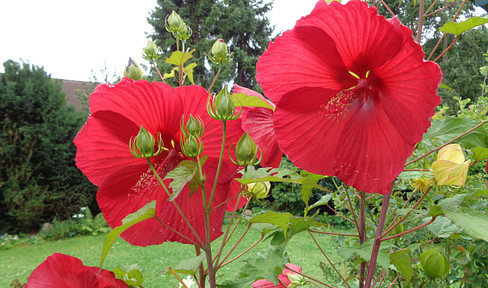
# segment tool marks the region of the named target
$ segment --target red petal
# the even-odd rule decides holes
[[[384,65],[375,70],[375,74],[382,80],[380,98],[381,104],[395,127],[402,136],[412,145],[421,141],[423,135],[431,124],[429,119],[435,112],[435,107],[440,104],[441,100],[437,93],[437,88],[441,81],[442,75],[440,68],[436,63],[428,61],[424,61],[424,54],[420,45],[415,42],[412,36],[412,31],[408,28],[400,24],[397,18],[390,20],[402,34],[403,38],[403,43],[402,48],[396,56]]]
[[[333,40],[323,31],[315,27],[308,26],[306,27],[296,27],[292,30],[286,32],[272,43],[259,59],[257,66],[257,73],[256,78],[263,90],[266,97],[270,98],[274,103],[278,103],[283,94],[287,92],[304,86],[311,87],[322,87],[330,89],[343,89],[351,87],[355,83],[354,79],[347,71],[335,47]]]
[[[278,167],[281,161],[282,153],[277,144],[273,124],[273,111],[269,109],[265,108],[256,107],[247,112],[243,125],[244,130],[248,132],[248,133],[262,151],[263,157],[261,164],[262,166],[271,167]]]
[[[88,288],[98,287],[101,288],[119,288],[128,287],[123,281],[117,280],[112,272],[103,269],[101,273],[99,273],[99,267],[92,267],[84,266],[80,259],[64,254],[56,253],[51,255],[32,272],[26,285],[27,288],[73,288],[71,287]]]
[[[335,91],[309,88],[295,91],[285,95],[279,103],[275,112],[275,127],[278,143],[283,150],[297,166],[313,173],[336,176],[346,184],[369,193],[389,193],[390,184],[402,170],[406,160],[411,154],[414,147],[405,141],[392,124],[387,115],[379,103],[364,103],[359,107],[351,107],[344,119],[324,118],[319,116],[320,104],[327,103],[330,98],[335,97]]]
[[[149,202],[156,200],[156,215],[163,224],[152,218],[135,225],[121,235],[125,240],[134,245],[143,246],[160,244],[167,241],[176,241],[182,243],[196,243],[197,239],[174,206],[173,202],[169,201],[166,193],[153,176],[144,183],[147,190],[139,195],[135,195],[132,189],[139,180],[142,174],[148,171],[147,165],[142,165],[123,168],[109,177],[98,190],[97,200],[105,218],[112,228],[122,224],[122,220],[128,215],[137,211]],[[188,188],[184,188],[175,201],[179,206],[192,226],[199,236],[201,240],[205,242],[203,202],[200,189],[189,198],[190,192]],[[226,205],[222,205],[211,213],[210,223],[211,227],[211,241],[222,235],[221,228]],[[225,185],[218,185],[214,198],[212,208],[227,200],[229,194],[230,184]],[[208,180],[205,184],[207,195],[207,200],[209,199],[213,181]],[[154,181],[152,185],[145,185],[150,181]],[[164,184],[169,185],[170,181],[166,180]],[[175,233],[176,229],[180,234]]]
[[[78,149],[75,160],[78,168],[83,171],[91,182],[98,186],[111,174],[116,171],[121,167],[144,163],[147,163],[145,159],[139,159],[132,156],[129,150],[129,142],[132,137],[138,134],[139,128],[135,124],[125,117],[119,114],[108,111],[101,111],[89,116],[87,121],[74,140],[74,142]]]
[[[315,26],[321,29],[330,36],[347,69],[363,77],[367,71],[381,65],[393,57],[400,50],[402,43],[402,39],[396,35],[396,32],[391,24],[386,21],[384,17],[378,14],[375,7],[368,7],[367,3],[362,1],[352,0],[344,5],[337,2],[333,2],[328,4],[324,1],[319,2],[311,13],[297,22],[297,26]],[[308,38],[308,41],[315,41],[315,38]]]

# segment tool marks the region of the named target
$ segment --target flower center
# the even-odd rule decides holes
[[[373,78],[369,70],[365,75],[364,78],[362,78],[353,72],[349,71],[352,76],[357,79],[357,84],[354,86],[347,89],[341,90],[337,93],[335,97],[331,98],[327,103],[321,105],[318,114],[322,117],[338,121],[343,119],[347,114],[351,107],[353,105],[359,101],[363,102],[365,100],[373,93]]]

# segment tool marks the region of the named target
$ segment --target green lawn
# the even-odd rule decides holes
[[[74,256],[82,260],[85,265],[92,266],[99,266],[100,258],[104,235],[97,236],[79,236],[72,239],[46,242],[42,244],[17,247],[7,250],[0,251],[0,287],[8,287],[13,279],[17,279],[24,284],[33,270],[50,255],[57,252]],[[172,277],[162,276],[162,271],[171,265],[175,266],[182,260],[194,256],[194,247],[177,243],[164,243],[158,246],[142,247],[131,246],[126,242],[119,238],[114,244],[110,251],[104,264],[104,268],[110,270],[118,266],[123,267],[129,264],[137,264],[142,268],[144,275],[144,281],[143,285],[147,288],[158,287],[178,287],[177,281]],[[295,236],[291,240],[288,247],[288,252],[291,262],[298,264],[302,267],[304,273],[320,278],[322,273],[318,266],[319,262],[325,260],[315,247],[307,232]],[[234,278],[242,265],[240,259],[219,270],[218,280]],[[336,254],[333,241],[327,236],[318,235],[318,239],[324,250],[334,258]],[[242,244],[236,250],[235,254],[239,253],[257,240],[260,236],[258,232],[252,229],[244,239]],[[268,242],[262,242],[241,259],[253,256],[262,249],[267,248]],[[245,225],[240,225],[236,232],[238,236],[245,229]]]

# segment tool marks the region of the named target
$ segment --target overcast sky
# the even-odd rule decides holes
[[[148,24],[146,19],[156,5],[156,0],[85,0],[81,1],[65,0],[0,0],[0,63],[2,64],[7,60],[22,61],[42,67],[54,78],[88,81],[92,75],[92,70],[97,71],[106,67],[108,71],[121,73],[130,56],[139,63],[145,63],[141,56],[143,47],[147,44],[146,35],[152,33],[152,27]],[[269,14],[272,24],[277,26],[275,30],[280,31],[291,29],[297,20],[311,11],[318,0],[275,0],[273,11]],[[3,72],[3,65],[0,65],[0,72]]]

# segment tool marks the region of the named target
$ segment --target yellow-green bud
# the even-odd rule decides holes
[[[124,72],[123,76],[134,80],[138,80],[143,79],[144,75],[143,71],[140,68],[135,61],[133,61],[130,57],[128,63],[128,64],[125,69]]]
[[[203,144],[200,139],[191,135],[187,138],[182,138],[180,142],[180,146],[182,151],[185,156],[190,157],[195,157],[200,155],[203,151]]]
[[[459,144],[449,144],[441,149],[438,153],[437,160],[432,163],[432,167],[433,173],[438,185],[448,185],[463,186],[466,180],[469,168],[470,160],[465,161],[465,157],[462,148]]]
[[[307,284],[307,280],[302,276],[298,274],[293,274],[290,273],[286,274],[288,279],[290,280],[290,284],[286,287],[289,288],[294,288],[305,285]]]
[[[218,39],[213,45],[211,49],[211,54],[213,55],[208,57],[212,62],[217,63],[226,63],[230,61],[232,53],[229,53],[229,52],[228,48],[223,39]]]
[[[156,156],[160,154],[164,149],[164,145],[160,134],[158,132],[158,140],[156,144],[156,140],[151,133],[142,126],[141,126],[140,130],[137,136],[130,139],[129,146],[130,151],[133,156],[139,158],[147,158]]]
[[[182,30],[175,33],[177,37],[181,40],[186,40],[190,38],[192,34],[192,31],[190,27],[186,25],[181,29]]]
[[[423,252],[420,256],[420,261],[422,265],[424,272],[428,275],[434,278],[442,278],[449,274],[449,261],[445,255],[436,248]]]
[[[185,119],[184,114],[181,119],[180,128],[182,133],[185,137],[189,137],[191,135],[198,138],[202,137],[204,133],[205,129],[203,120],[197,115],[195,118],[194,116],[190,114],[185,124]]]
[[[271,186],[269,181],[263,181],[265,182],[261,182],[251,183],[246,185],[246,190],[248,193],[252,193],[256,199],[263,199],[267,197],[269,193]]]
[[[172,11],[172,13],[166,17],[165,22],[166,30],[169,32],[174,33],[182,32],[186,25],[179,15],[174,11]]]
[[[161,57],[160,48],[158,48],[156,44],[152,41],[148,41],[148,42],[145,48],[143,48],[143,58],[146,60],[150,61],[159,59]]]
[[[235,115],[235,108],[236,108],[233,97],[228,90],[226,86],[220,92],[215,98],[210,94],[207,103],[207,111],[211,117],[217,120],[223,121],[234,120],[240,117],[241,109],[237,115]]]

